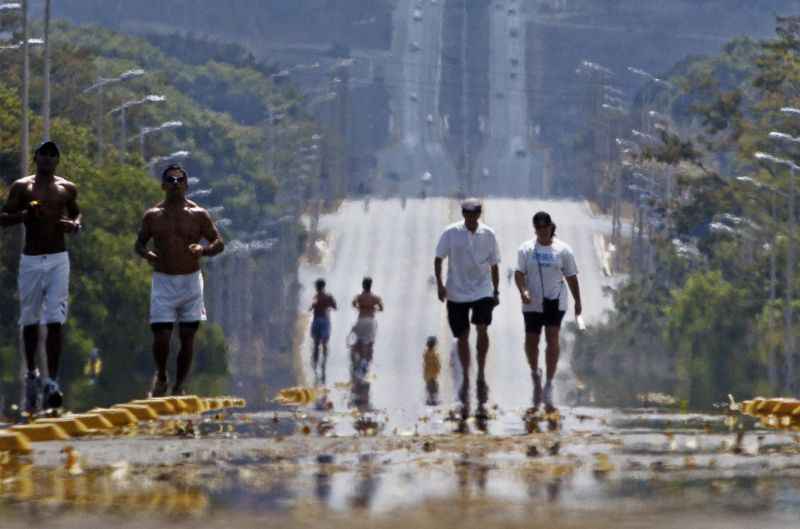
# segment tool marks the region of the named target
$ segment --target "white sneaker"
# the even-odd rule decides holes
[[[543,394],[543,400],[545,405],[546,411],[550,412],[555,409],[553,402],[553,385],[552,381],[547,381],[544,387]]]

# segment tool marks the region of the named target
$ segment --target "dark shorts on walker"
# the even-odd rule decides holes
[[[565,314],[565,311],[557,310],[545,310],[545,312],[523,312],[526,334],[539,334],[543,326],[546,327],[555,327],[560,328],[562,320]]]
[[[492,321],[492,312],[495,306],[495,300],[491,297],[487,297],[469,302],[456,302],[448,301],[447,306],[448,320],[452,333],[456,338],[460,336],[469,329],[470,322],[476,325],[490,325]],[[471,320],[469,314],[471,309],[472,313]]]

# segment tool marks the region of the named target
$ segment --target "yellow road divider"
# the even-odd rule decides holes
[[[156,420],[159,416],[153,408],[148,405],[132,404],[117,404],[111,408],[126,409],[131,413],[140,421]]]
[[[0,431],[0,451],[10,452],[17,454],[29,454],[32,450],[29,440],[25,435],[19,432]]]
[[[189,405],[178,397],[172,396],[167,397],[161,397],[150,399],[153,400],[161,400],[166,402],[170,404],[174,410],[176,414],[182,414],[189,413]]]
[[[303,406],[312,403],[317,397],[317,392],[314,388],[298,387],[292,387],[280,390],[274,401],[284,405]]]
[[[143,405],[148,406],[159,415],[175,415],[177,412],[173,405],[169,401],[161,399],[142,399],[131,401],[131,404]]]
[[[109,420],[99,413],[87,413],[85,414],[77,414],[69,415],[68,418],[73,418],[81,422],[89,429],[102,430],[108,430],[113,429],[114,425]]]
[[[238,398],[234,398],[233,401],[233,407],[240,408],[245,408],[247,404],[245,399]]]
[[[186,412],[193,414],[198,414],[203,412],[206,410],[204,401],[200,397],[193,395],[185,396],[173,397],[178,401],[182,403],[186,408]]]
[[[59,425],[46,423],[45,424],[38,423],[12,426],[9,430],[21,433],[31,442],[39,442],[61,440],[68,440],[70,437]]]
[[[89,412],[100,415],[115,427],[120,427],[134,425],[139,422],[136,416],[128,410],[119,408],[94,408]]]
[[[207,398],[205,399],[206,409],[208,411],[217,410],[222,408],[222,403],[218,400],[220,399],[212,398]]]
[[[92,432],[80,421],[74,418],[71,417],[67,418],[46,418],[38,419],[32,424],[52,424],[58,426],[71,437],[75,437],[88,435]]]

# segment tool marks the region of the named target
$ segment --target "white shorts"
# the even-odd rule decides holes
[[[364,344],[373,344],[376,338],[377,324],[376,319],[369,317],[371,318],[359,318],[351,330],[356,336],[357,342]]]
[[[150,323],[166,323],[206,321],[206,315],[203,296],[204,283],[201,271],[189,274],[173,275],[157,272],[153,272],[151,286]]]
[[[21,255],[18,277],[18,284],[20,300],[20,312],[19,325],[24,326],[55,323],[63,324],[66,320],[68,309],[70,264],[67,251],[53,254],[35,255]]]

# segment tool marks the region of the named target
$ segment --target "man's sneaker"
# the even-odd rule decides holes
[[[181,386],[174,385],[171,390],[170,393],[171,396],[185,396],[186,394],[186,390]]]
[[[41,379],[38,370],[34,370],[26,375],[25,382],[25,411],[30,414],[36,413],[38,410],[40,401]]]
[[[545,409],[548,413],[552,413],[556,409],[553,403],[553,386],[552,381],[548,381],[544,386],[543,397]]]
[[[51,379],[48,379],[44,386],[43,393],[43,404],[46,409],[53,409],[60,408],[63,403],[63,395],[57,382]]]
[[[162,379],[156,374],[153,379],[151,389],[148,395],[151,398],[163,397],[166,396],[169,388],[169,382],[166,377]]]
[[[542,384],[541,381],[542,373],[541,369],[536,369],[533,373],[532,377],[533,381],[533,408],[537,409],[541,406],[543,398]]]

